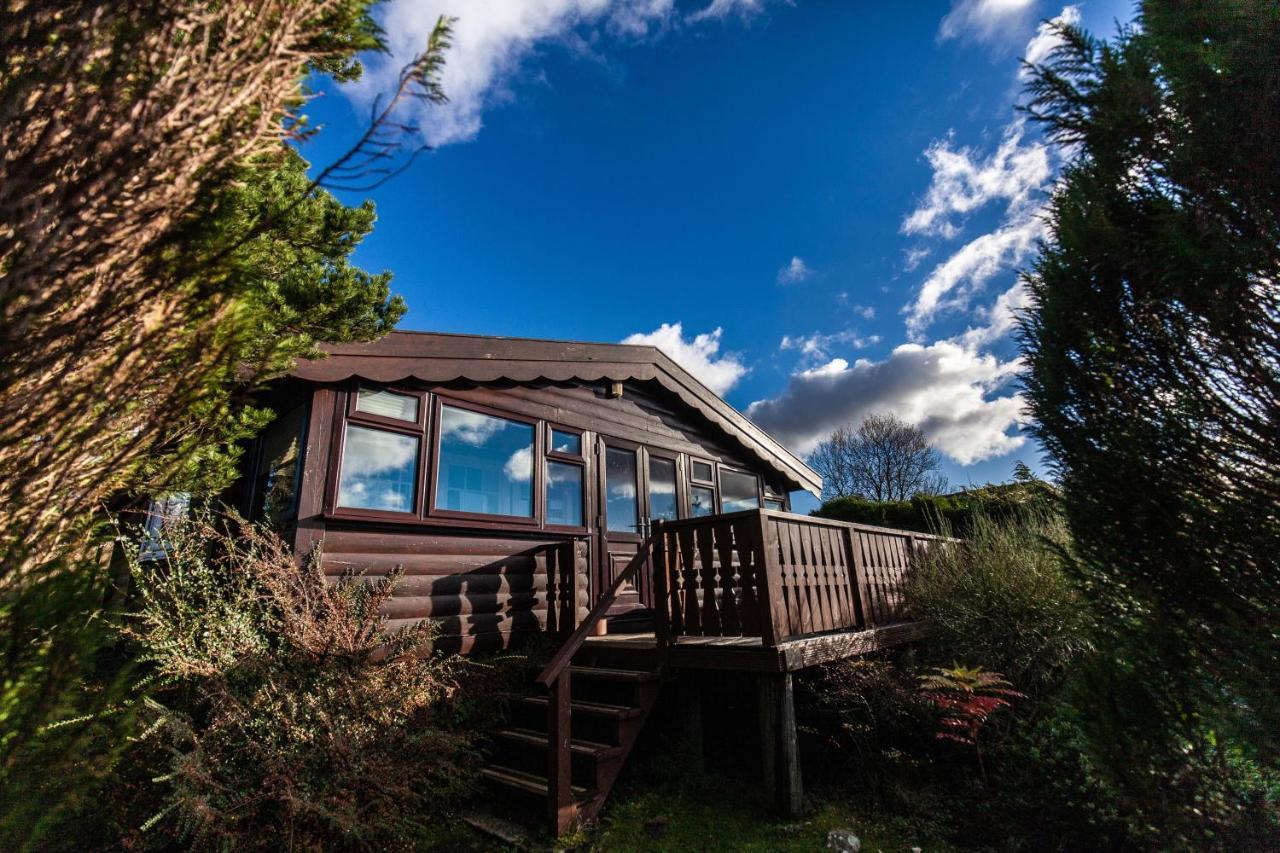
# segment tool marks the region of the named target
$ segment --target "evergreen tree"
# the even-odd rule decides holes
[[[1082,586],[1097,608],[1106,661],[1095,669],[1086,718],[1118,784],[1187,827],[1207,826],[1239,804],[1204,793],[1231,754],[1274,763],[1280,737],[1280,427],[1280,5],[1259,0],[1180,2],[1147,0],[1135,25],[1104,44],[1074,26],[1061,27],[1062,45],[1031,75],[1029,111],[1072,156],[1050,205],[1051,235],[1026,279],[1034,300],[1023,329],[1033,427],[1058,470],[1070,524],[1079,546]]]

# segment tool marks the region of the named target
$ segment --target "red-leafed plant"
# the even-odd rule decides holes
[[[981,731],[992,714],[1011,705],[1011,700],[1024,697],[999,673],[986,671],[979,667],[967,668],[957,664],[950,668],[932,668],[931,672],[920,677],[920,692],[940,713],[940,729],[937,733],[936,738],[973,746],[983,783],[988,782],[980,740]]]

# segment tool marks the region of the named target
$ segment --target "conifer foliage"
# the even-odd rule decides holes
[[[1274,2],[1167,2],[1147,0],[1136,24],[1106,44],[1071,26],[1060,27],[1062,43],[1043,66],[1031,69],[1029,112],[1072,157],[1049,207],[1050,238],[1026,279],[1033,301],[1024,329],[1028,395],[1037,433],[1061,476],[1063,503],[1076,541],[1084,592],[1097,608],[1102,648],[1110,662],[1094,671],[1099,702],[1089,718],[1122,785],[1150,789],[1149,802],[1173,802],[1151,786],[1183,776],[1187,756],[1236,748],[1275,761],[1280,724],[1280,492],[1280,72],[1280,8]],[[1201,821],[1202,809],[1188,803],[1186,821]]]

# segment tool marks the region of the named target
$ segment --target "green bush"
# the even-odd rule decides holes
[[[1028,475],[1017,482],[986,486],[945,495],[917,495],[909,501],[875,501],[856,496],[834,498],[823,503],[812,515],[837,520],[933,533],[945,530],[959,536],[966,536],[978,516],[998,520],[1015,517],[1029,508],[1047,507],[1052,504],[1056,493],[1053,486]]]
[[[163,746],[164,765],[157,774],[163,802],[143,829],[157,827],[194,845],[224,848],[333,848],[406,846],[437,817],[442,806],[467,789],[473,755],[469,737],[451,730],[441,719],[456,691],[455,660],[420,654],[430,632],[423,626],[385,635],[379,610],[393,589],[396,575],[374,581],[353,576],[327,583],[315,553],[301,565],[275,535],[239,520],[204,515],[166,527],[166,559],[148,562],[132,554],[132,572],[140,603],[124,630],[154,669],[154,684],[143,701],[149,726],[144,738]]]
[[[909,606],[931,625],[928,647],[933,658],[942,665],[955,661],[1005,674],[1020,691],[1042,694],[1060,681],[1069,664],[1089,647],[1086,611],[1065,570],[1064,559],[1070,546],[1065,524],[1059,516],[1044,508],[1030,508],[1000,522],[981,512],[972,516],[964,545],[934,545],[909,579],[906,591]]]

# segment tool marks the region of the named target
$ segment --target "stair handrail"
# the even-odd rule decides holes
[[[636,575],[649,558],[653,537],[644,540],[636,554],[618,575],[575,631],[564,643],[535,680],[538,685],[549,686],[567,669],[571,660],[600,621],[615,602],[622,586]]]

